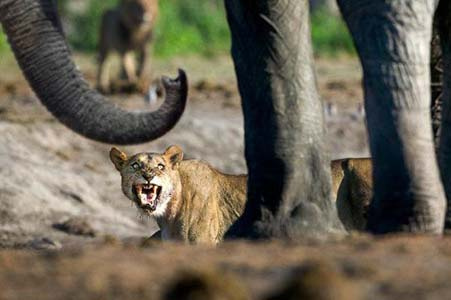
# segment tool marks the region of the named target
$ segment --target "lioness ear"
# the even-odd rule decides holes
[[[124,165],[127,160],[127,156],[125,153],[114,147],[110,149],[110,159],[113,163],[118,171],[121,171]]]
[[[164,155],[171,164],[174,169],[178,167],[178,164],[182,161],[183,157],[183,152],[181,148],[178,146],[174,145],[169,147],[168,147],[164,153]]]

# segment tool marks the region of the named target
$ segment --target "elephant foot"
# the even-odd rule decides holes
[[[228,238],[265,239],[275,238],[287,240],[298,241],[311,238],[320,239],[331,237],[344,236],[346,232],[336,216],[333,216],[333,210],[325,210],[314,203],[310,203],[305,201],[305,203],[300,203],[294,207],[288,217],[279,213],[274,216],[267,208],[260,208],[260,216],[245,214],[230,228],[226,236]],[[337,220],[337,222],[330,221]]]
[[[377,208],[372,206],[370,209],[367,227],[368,231],[374,234],[382,234],[400,232],[405,232],[427,234],[443,234],[443,211],[444,211],[442,199],[435,199],[435,201],[428,201],[427,205],[410,204],[404,205],[406,202],[399,199],[393,199],[390,201],[384,201],[384,205],[380,207],[380,202]],[[391,203],[393,205],[387,205],[387,203]],[[434,206],[430,204],[434,202]],[[411,200],[407,202],[412,202]]]

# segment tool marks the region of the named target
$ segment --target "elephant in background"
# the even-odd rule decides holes
[[[70,50],[66,43],[57,12],[55,0],[1,0],[0,5],[0,22],[7,35],[10,45],[23,72],[33,90],[41,101],[56,118],[71,129],[84,136],[101,142],[117,144],[132,144],[145,142],[160,137],[172,128],[180,118],[184,110],[187,97],[187,79],[185,73],[180,70],[178,79],[163,78],[163,85],[166,91],[166,100],[156,112],[130,112],[123,110],[109,102],[101,95],[90,88],[73,62],[71,58]]]
[[[343,230],[330,196],[331,181],[328,156],[325,150],[325,129],[321,106],[317,92],[313,65],[308,4],[308,0],[225,0],[227,16],[232,35],[232,53],[241,96],[245,125],[245,155],[249,171],[248,188],[248,201],[243,215],[229,232],[230,236],[261,238],[276,237],[295,239],[306,235],[316,235]],[[442,132],[439,149],[440,173],[433,145],[430,110],[430,79],[429,60],[433,18],[439,1],[429,0],[422,1],[412,0],[387,1],[381,0],[337,0],[340,10],[351,32],[363,69],[366,114],[373,164],[374,196],[369,212],[368,229],[375,234],[402,231],[441,234],[444,229],[446,198],[451,199],[451,127],[450,87],[451,39],[451,4],[442,0],[437,11],[444,67]],[[446,217],[448,225],[451,218],[450,208]]]

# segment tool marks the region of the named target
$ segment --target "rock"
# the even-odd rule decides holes
[[[46,237],[41,237],[43,238],[37,238],[24,245],[25,248],[29,248],[37,250],[58,250],[62,248],[62,247],[61,243],[56,240],[51,239]]]
[[[96,232],[86,220],[78,218],[71,218],[61,223],[57,223],[53,224],[54,228],[65,232],[68,234],[78,235],[85,236],[94,237],[96,236]]]

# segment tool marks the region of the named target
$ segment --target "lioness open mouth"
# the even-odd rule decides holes
[[[151,212],[155,211],[159,202],[159,198],[162,188],[163,187],[153,184],[148,184],[144,185],[140,184],[136,184],[135,186],[134,184],[134,190],[136,197],[137,197],[140,208],[151,211]]]

